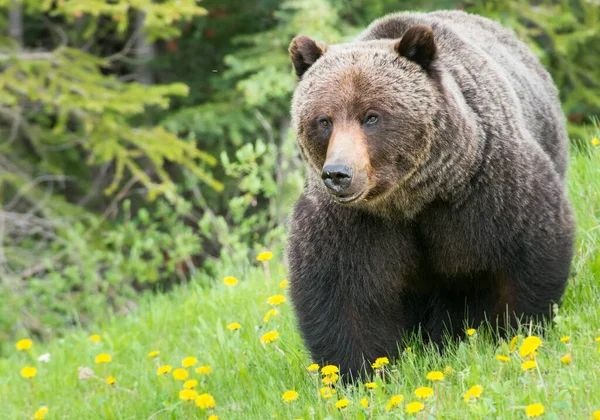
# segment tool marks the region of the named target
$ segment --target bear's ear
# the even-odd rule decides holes
[[[294,38],[290,44],[289,49],[290,56],[295,69],[296,75],[300,78],[312,65],[319,58],[326,52],[327,48],[326,44],[315,41],[309,37],[301,35]]]
[[[433,29],[429,26],[420,24],[411,26],[406,32],[400,40],[395,43],[394,48],[398,54],[418,64],[426,70],[436,57],[437,49],[434,39]]]

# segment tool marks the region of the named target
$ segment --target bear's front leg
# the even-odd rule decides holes
[[[299,200],[294,211],[288,248],[291,296],[304,340],[315,362],[340,366],[341,373],[356,377],[364,368],[370,370],[370,363],[378,357],[397,355],[400,338],[415,327],[416,322],[402,303],[402,292],[405,285],[418,275],[418,251],[412,229],[403,224],[389,222],[353,208],[344,207],[329,200],[304,194]]]

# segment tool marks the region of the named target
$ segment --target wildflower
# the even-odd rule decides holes
[[[369,406],[369,402],[366,398],[362,398],[360,401],[361,406],[365,407],[363,408],[368,408]]]
[[[523,371],[526,371],[535,368],[537,365],[536,361],[531,360],[523,362],[521,367]]]
[[[271,316],[275,316],[278,315],[278,311],[275,309],[270,309],[266,314],[264,317],[264,322],[268,322]]]
[[[465,393],[464,397],[464,401],[466,402],[470,402],[472,398],[476,399],[480,397],[483,390],[483,387],[479,385],[476,385],[472,387]]]
[[[48,363],[50,360],[51,354],[49,353],[45,353],[41,355],[36,359],[41,362]]]
[[[335,405],[336,408],[341,409],[347,407],[349,404],[349,400],[347,399],[341,399],[337,401]]]
[[[172,368],[172,366],[170,365],[165,365],[159,367],[156,372],[157,375],[163,375],[168,373],[171,372]]]
[[[406,408],[406,412],[411,414],[420,412],[424,408],[424,404],[422,402],[416,401],[417,402],[412,402],[407,405]]]
[[[526,413],[527,417],[531,418],[541,416],[544,412],[544,408],[542,404],[536,403],[534,404],[528,405],[526,408]]]
[[[570,340],[570,336],[564,336],[560,338],[560,342],[566,343],[567,342]]]
[[[320,389],[320,393],[321,395],[324,399],[328,399],[332,397],[334,393],[336,393],[335,389],[328,387],[323,387]]]
[[[96,356],[95,361],[95,363],[99,364],[104,363],[108,363],[112,361],[111,355],[104,353]]]
[[[509,362],[510,360],[511,359],[507,356],[501,355],[497,355],[496,358],[496,360],[503,362]]]
[[[45,416],[48,412],[49,411],[47,407],[45,406],[41,406],[34,414],[34,419],[39,420],[43,420]]]
[[[265,251],[258,254],[258,256],[256,258],[257,261],[268,261],[272,259],[273,255],[273,253],[269,251]]]
[[[226,328],[231,330],[234,331],[235,331],[241,328],[241,324],[240,324],[236,322],[228,324]]]
[[[209,408],[213,408],[216,406],[216,402],[214,398],[210,394],[206,393],[199,395],[195,398],[195,402],[198,407],[202,409]]]
[[[99,342],[101,340],[99,335],[98,334],[94,334],[89,337],[90,341],[95,342]]]
[[[187,379],[189,375],[188,371],[182,368],[178,368],[172,371],[174,372],[172,373],[175,380],[177,380],[182,381]]]
[[[23,368],[22,367],[21,374],[22,376],[27,379],[33,378],[36,374],[37,373],[37,369],[34,367],[27,366]]]
[[[400,404],[403,400],[404,399],[402,395],[396,395],[392,396],[385,409],[386,411],[390,411],[393,407]]]
[[[217,415],[210,415],[207,420],[219,420],[219,419]]]
[[[467,330],[466,331],[467,335],[472,336],[476,333],[476,330],[472,328],[471,328]]]
[[[282,396],[283,400],[287,402],[290,402],[298,399],[298,394],[296,391],[292,390],[287,390],[289,391],[284,392]]]
[[[310,364],[307,368],[307,370],[312,372],[313,371],[318,371],[320,367],[319,366],[318,364],[314,363],[312,364]]]
[[[289,283],[288,280],[282,280],[279,284],[280,288],[285,288],[287,287]]]
[[[600,336],[598,337],[596,337],[595,340],[596,342],[600,342]]]
[[[198,383],[198,381],[193,379],[191,379],[186,381],[185,382],[183,386],[187,389],[192,389],[196,387]]]
[[[404,350],[408,353],[412,352],[412,347],[408,347]]]
[[[563,364],[570,364],[572,360],[572,356],[571,353],[568,353],[560,359]]]
[[[200,366],[196,368],[196,373],[201,374],[209,375],[212,371],[211,367],[208,365],[204,365],[206,366]]]
[[[279,333],[276,331],[271,331],[266,333],[261,337],[260,342],[264,344],[265,343],[270,343],[274,341],[279,338]]]
[[[418,398],[425,399],[431,397],[434,393],[433,389],[429,387],[419,387],[421,388],[417,388],[414,392],[416,397]]]
[[[329,375],[338,373],[339,371],[338,367],[334,365],[327,365],[323,367],[322,366],[321,371],[322,375]]]
[[[32,343],[33,344],[31,339],[22,339],[16,342],[16,349],[20,351],[28,350],[32,347]]]
[[[106,379],[106,383],[110,385],[112,385],[116,382],[116,378],[112,376],[110,376]]]
[[[453,371],[452,367],[451,367],[447,365],[448,366],[445,366],[444,370],[444,374],[446,375],[450,375]]]
[[[190,356],[183,359],[182,364],[183,367],[191,367],[197,364],[198,361],[197,358],[193,357],[194,356]]]
[[[331,373],[333,374],[327,375],[322,379],[322,383],[328,385],[332,385],[339,379],[339,375],[335,373]]]
[[[598,410],[593,413],[593,419],[596,420],[600,420],[600,410]]]
[[[179,392],[179,399],[182,400],[187,401],[191,401],[195,399],[198,395],[197,391],[193,389],[184,389],[180,391]]]
[[[364,384],[365,386],[366,387],[370,389],[375,389],[377,388],[377,384],[373,382],[369,382]]]
[[[237,278],[229,276],[223,278],[223,284],[227,285],[232,287],[238,284],[238,282]]]
[[[521,357],[525,357],[534,353],[541,345],[543,341],[539,337],[535,336],[528,336],[523,342],[519,349],[519,354]]]
[[[157,357],[160,353],[161,352],[157,350],[153,350],[155,351],[152,351],[148,353],[148,357],[154,358]]]
[[[591,140],[591,144],[594,146],[598,146],[600,143],[599,139],[596,137],[595,137]]]
[[[385,365],[389,364],[389,359],[386,357],[378,357],[372,365],[373,368],[375,369],[379,369],[383,367]]]
[[[444,374],[440,371],[431,371],[426,375],[426,379],[434,381],[440,381],[444,379]]]
[[[272,305],[277,306],[286,301],[286,300],[285,296],[281,295],[275,295],[268,298],[268,303]]]
[[[521,336],[519,335],[517,335],[512,338],[510,342],[509,349],[511,353],[515,351],[516,347],[516,345],[518,341]]]

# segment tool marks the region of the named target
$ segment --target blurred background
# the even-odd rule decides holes
[[[290,128],[289,103],[296,82],[286,50],[291,39],[301,33],[331,43],[350,41],[373,20],[389,12],[411,10],[460,9],[490,17],[509,27],[535,51],[558,85],[573,144],[589,140],[588,128],[600,110],[600,0],[503,1],[293,0],[160,0],[0,0],[0,343],[22,333],[44,338],[61,334],[65,329],[133,310],[142,295],[162,292],[201,275],[208,279],[220,264],[237,265],[266,248],[281,251],[285,245],[286,219],[303,186],[303,170]]]

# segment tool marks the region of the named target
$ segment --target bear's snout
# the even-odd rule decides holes
[[[344,196],[348,191],[352,181],[353,170],[346,165],[338,164],[331,164],[324,166],[321,176],[326,186],[330,191],[339,196]]]

